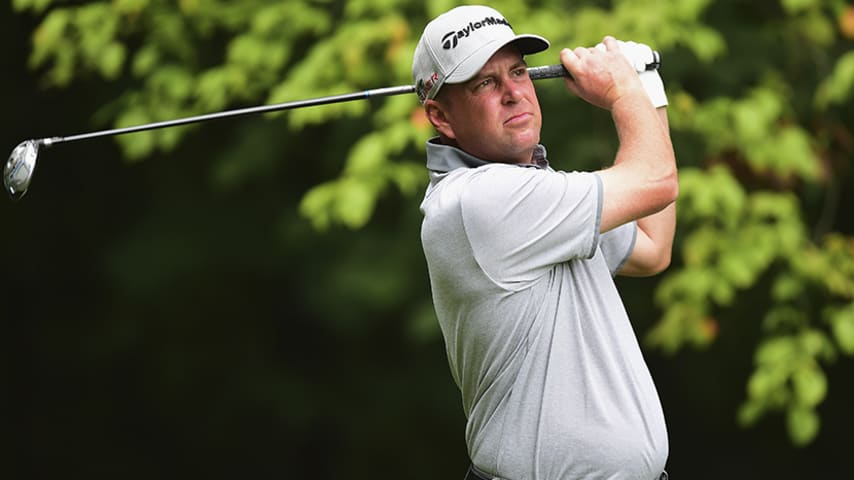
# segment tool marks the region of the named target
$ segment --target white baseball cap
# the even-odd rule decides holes
[[[420,102],[434,98],[444,84],[462,83],[474,77],[497,51],[513,42],[523,55],[541,52],[549,47],[549,42],[540,36],[527,34],[516,36],[507,20],[497,11],[489,7],[472,5],[457,7],[442,14],[427,24],[415,50],[412,71],[418,97]]]

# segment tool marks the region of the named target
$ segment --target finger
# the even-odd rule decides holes
[[[581,60],[579,54],[583,55],[588,54],[587,50],[579,47],[574,51],[567,48],[562,49],[560,53],[560,58],[561,62],[570,74],[570,77],[564,77],[565,83],[568,89],[578,95],[577,88],[573,75],[580,68]]]
[[[645,71],[646,67],[646,64],[654,62],[654,55],[652,50],[650,46],[646,44],[641,43],[631,42],[637,59],[639,64],[641,64],[639,71]]]
[[[567,48],[563,48],[560,53],[560,61],[570,74],[577,69],[581,61],[578,54],[585,54],[580,48],[573,50]]]
[[[571,73],[583,69],[586,61],[588,61],[592,54],[592,50],[584,47],[578,47],[574,49],[563,48],[560,54],[560,58],[566,69]]]
[[[620,52],[619,42],[613,37],[609,35],[609,36],[604,37],[603,42],[605,44],[607,51]]]
[[[642,72],[646,70],[646,65],[654,60],[651,48],[649,46],[632,41],[628,41],[621,44],[621,50],[629,62],[637,72]]]
[[[579,60],[585,58],[591,54],[591,49],[584,47],[576,47],[575,49],[570,51],[575,55],[575,57]]]

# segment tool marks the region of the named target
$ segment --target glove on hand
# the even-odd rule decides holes
[[[657,70],[646,70],[646,65],[652,63],[656,60],[653,50],[647,45],[630,41],[626,42],[617,40],[620,51],[630,64],[639,74],[639,78],[653,105],[656,108],[668,105],[668,101],[664,89],[663,82]],[[606,49],[605,45],[601,43],[595,47],[602,50]]]

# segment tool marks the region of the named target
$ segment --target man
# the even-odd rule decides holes
[[[499,11],[480,6],[465,6],[448,11],[427,25],[414,54],[413,73],[420,101],[438,136],[427,143],[427,165],[431,179],[423,203],[422,241],[430,276],[435,309],[443,334],[452,375],[460,389],[467,421],[466,440],[472,464],[466,479],[495,478],[514,480],[565,479],[662,479],[668,452],[667,434],[659,398],[612,278],[614,274],[649,275],[668,267],[675,223],[676,169],[665,113],[666,98],[658,72],[639,73],[630,65],[652,60],[650,47],[607,37],[597,48],[562,49],[559,59],[573,77],[565,82],[571,93],[611,112],[620,143],[613,166],[597,172],[560,172],[548,167],[545,149],[539,145],[541,110],[522,55],[545,51],[549,42],[535,35],[516,35]]]

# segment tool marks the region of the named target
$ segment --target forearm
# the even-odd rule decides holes
[[[656,274],[667,268],[670,264],[676,223],[676,202],[674,201],[660,211],[637,220],[638,231],[635,250],[626,265],[620,273],[624,275],[639,276],[644,276]],[[665,131],[669,131],[666,108],[658,108],[659,123],[664,127]]]
[[[614,166],[630,163],[633,171],[641,176],[636,180],[656,181],[662,179],[671,179],[676,173],[675,157],[668,130],[668,125],[665,107],[653,109],[646,96],[636,95],[615,104],[612,114],[619,141],[619,147],[614,162]]]
[[[638,227],[652,240],[658,244],[660,241],[662,249],[669,252],[672,246],[673,238],[675,232],[676,214],[676,202],[674,201],[662,210],[654,214],[638,219]],[[669,124],[666,107],[661,107],[656,109],[657,123],[660,126],[666,137],[667,145],[671,145],[671,141],[669,133]],[[671,147],[669,148],[673,174],[676,172],[675,156]]]
[[[625,102],[621,101],[611,110],[620,144],[613,166],[600,172],[604,188],[604,196],[610,200],[609,208],[604,212],[601,227],[603,232],[629,221],[641,219],[659,212],[675,200],[678,190],[677,174],[673,150],[667,130],[658,113],[644,96],[636,96]]]

